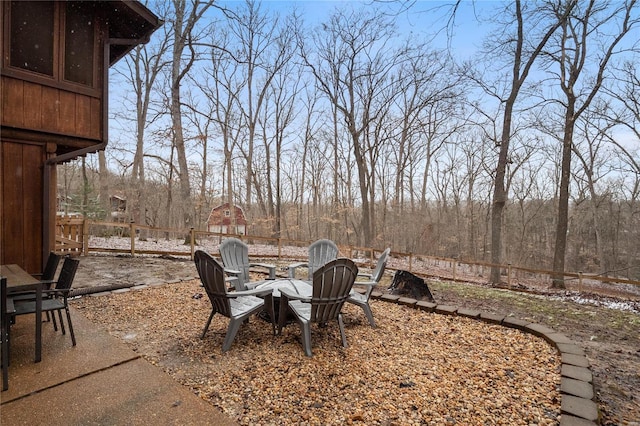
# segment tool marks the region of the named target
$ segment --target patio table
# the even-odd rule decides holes
[[[310,282],[292,278],[281,278],[273,280],[267,280],[255,287],[257,289],[272,289],[272,293],[274,306],[275,320],[274,324],[277,324],[279,311],[280,296],[280,289],[283,288],[300,295],[308,297],[311,297],[313,288]],[[264,320],[272,323],[272,319],[264,309],[259,315],[261,319],[265,319]]]
[[[31,291],[35,291],[36,297],[35,343],[35,362],[41,362],[42,310],[42,283],[20,267],[19,265],[13,264],[0,265],[0,276],[7,278],[7,290],[8,296],[14,293]]]

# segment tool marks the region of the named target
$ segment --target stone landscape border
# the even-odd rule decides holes
[[[583,350],[580,346],[565,335],[543,325],[499,314],[489,314],[478,311],[453,306],[421,301],[411,298],[374,291],[370,297],[381,301],[394,303],[423,311],[446,315],[467,317],[489,323],[517,329],[542,338],[557,349],[561,356],[561,382],[560,386],[561,400],[561,413],[560,426],[594,426],[599,424],[599,409],[594,400],[595,395],[593,381],[593,375],[590,368],[590,364]],[[71,295],[76,296],[86,295],[97,296],[143,289],[153,286],[178,283],[182,281],[189,281],[197,278],[191,278],[160,283],[126,286],[112,286],[88,288]]]

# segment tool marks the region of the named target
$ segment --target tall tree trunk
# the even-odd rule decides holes
[[[505,182],[510,140],[511,124],[512,115],[517,93],[514,81],[514,95],[506,102],[505,107],[499,156],[495,174],[491,220],[491,260],[492,264],[490,275],[490,282],[496,284],[501,283],[501,270],[500,266],[502,259],[502,242],[503,220],[503,213],[507,198],[507,192]]]
[[[553,264],[552,288],[565,288],[564,276],[568,226],[569,208],[569,187],[571,175],[571,164],[572,148],[574,128],[575,102],[575,97],[569,97],[565,117],[564,132],[562,148],[561,171],[558,205],[558,214]]]

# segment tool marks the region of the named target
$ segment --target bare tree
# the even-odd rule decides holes
[[[162,34],[156,33],[156,39],[151,43],[137,46],[125,59],[125,67],[120,72],[130,86],[135,97],[135,133],[136,145],[131,174],[132,180],[131,190],[126,192],[132,197],[127,197],[127,208],[130,219],[142,225],[146,225],[146,209],[145,166],[144,162],[146,130],[159,116],[159,111],[152,111],[152,93],[157,90],[156,82],[161,73],[169,63],[165,55],[168,50],[170,41],[169,35],[165,32]],[[141,234],[141,238],[145,239],[144,229]]]
[[[388,107],[388,101],[392,99],[392,81],[391,76],[397,64],[404,60],[404,56],[391,46],[391,41],[395,34],[395,29],[389,17],[367,10],[342,10],[334,13],[329,20],[314,32],[312,38],[313,52],[310,46],[303,46],[301,53],[304,62],[316,78],[319,89],[328,98],[330,103],[342,116],[349,136],[357,168],[362,210],[360,227],[365,245],[370,245],[375,234],[374,202],[371,197],[373,171],[376,165],[370,163],[378,141],[368,133],[372,125]]]
[[[509,159],[514,109],[522,88],[526,81],[533,66],[551,37],[566,20],[578,0],[570,0],[561,4],[553,3],[551,16],[543,9],[530,9],[528,3],[522,4],[522,0],[517,0],[508,4],[499,16],[506,20],[503,31],[494,33],[495,39],[488,42],[491,60],[507,59],[511,68],[504,95],[496,91],[492,85],[473,77],[485,91],[499,100],[503,108],[501,129],[498,138],[495,142],[499,150],[498,159],[495,171],[491,221],[491,260],[493,264],[489,281],[496,284],[500,283],[500,266],[502,259],[502,250],[503,212],[508,196],[505,180]]]
[[[254,169],[255,140],[257,136],[258,121],[261,116],[265,98],[274,79],[291,59],[295,51],[294,30],[290,27],[291,21],[287,20],[281,22],[277,16],[269,15],[261,9],[261,4],[253,0],[247,0],[245,4],[236,10],[225,10],[228,22],[232,45],[226,48],[233,51],[233,56],[244,72],[244,88],[238,106],[243,116],[247,130],[247,143],[239,147],[246,161],[245,189],[246,193],[245,200],[247,208],[251,207],[254,194],[263,213],[266,213],[266,204],[262,192],[263,188],[255,183],[260,179]]]
[[[574,9],[568,19],[563,20],[560,33],[545,56],[559,68],[551,73],[558,78],[558,83],[565,98],[560,104],[563,111],[561,176],[558,203],[558,216],[555,247],[554,253],[552,287],[565,288],[564,277],[569,211],[569,190],[571,175],[571,162],[575,127],[578,119],[589,107],[602,86],[609,63],[615,55],[619,45],[624,38],[640,21],[634,14],[637,8],[635,0],[620,3],[616,2],[612,4],[592,0],[587,3],[579,3]],[[603,35],[610,31],[614,31],[611,37]],[[590,61],[596,73],[591,72]]]
[[[224,186],[222,198],[232,207],[235,203],[236,192],[233,183],[233,153],[243,134],[244,121],[238,105],[245,82],[241,75],[241,66],[227,50],[217,46],[231,46],[230,35],[228,29],[214,27],[216,31],[211,42],[211,47],[209,52],[210,66],[205,66],[202,71],[203,75],[201,79],[192,79],[204,95],[209,105],[210,114],[208,118],[214,122],[222,141]],[[235,230],[235,215],[231,215],[231,228]]]
[[[179,171],[181,204],[183,209],[183,222],[186,228],[194,226],[194,215],[188,164],[187,160],[182,118],[181,84],[197,59],[195,44],[199,37],[196,26],[204,14],[213,4],[214,0],[203,1],[195,0],[188,2],[184,0],[173,0],[173,16],[169,20],[171,25],[172,35],[171,83],[170,87],[171,95],[171,106],[170,110],[172,122],[173,140],[178,161]]]
[[[270,88],[265,97],[265,107],[263,111],[263,119],[260,124],[262,128],[265,151],[267,153],[265,165],[266,185],[268,193],[267,204],[269,215],[274,218],[273,229],[273,236],[280,237],[282,230],[282,210],[283,206],[282,193],[282,180],[283,158],[286,141],[290,140],[288,133],[297,115],[296,100],[299,90],[300,78],[299,71],[290,66],[285,66],[282,72],[275,77]],[[275,150],[273,157],[275,164],[273,168],[271,159],[272,145],[273,143]],[[271,171],[275,171],[275,183],[272,177]]]

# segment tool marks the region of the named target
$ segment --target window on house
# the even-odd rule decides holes
[[[54,76],[54,2],[36,1],[31,2],[11,1],[10,62],[12,66],[50,76]]]
[[[93,59],[94,41],[93,14],[91,2],[66,2],[66,8],[64,79],[73,82],[89,86],[93,86]]]
[[[230,217],[231,215],[231,214],[230,210],[225,210],[224,212],[224,216],[226,217]]]
[[[90,87],[94,87],[96,64],[95,45],[96,29],[94,3],[79,1],[56,2],[46,1],[11,1],[10,6],[10,42],[10,54],[8,60],[10,67],[24,70],[51,77],[57,81],[65,81]],[[56,23],[60,23],[61,31]]]

